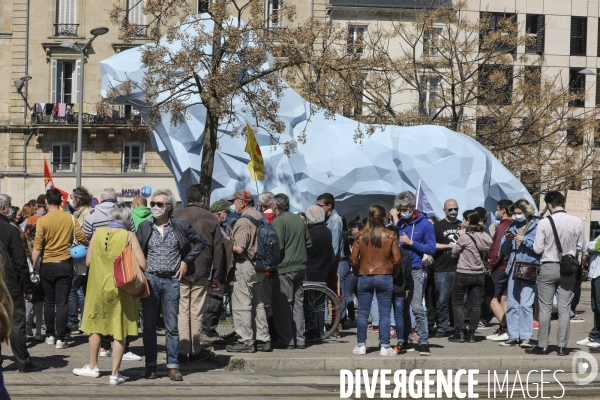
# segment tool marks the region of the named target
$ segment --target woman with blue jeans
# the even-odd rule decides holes
[[[366,227],[356,236],[350,259],[354,274],[358,277],[357,291],[359,304],[359,311],[357,325],[357,345],[353,350],[354,354],[362,355],[366,354],[367,323],[371,304],[374,295],[377,297],[380,317],[379,340],[381,345],[380,356],[393,356],[397,354],[390,346],[390,310],[394,287],[393,280],[394,266],[399,264],[401,256],[397,243],[398,237],[396,233],[384,228],[385,208],[379,205],[372,205],[369,210],[369,214]]]
[[[536,209],[525,199],[520,199],[512,205],[510,210],[513,214],[514,221],[506,231],[501,246],[502,253],[510,255],[506,272],[508,276],[508,303],[506,312],[507,328],[509,339],[499,344],[503,347],[519,345],[523,348],[533,348],[533,306],[536,290],[536,284],[521,280],[513,279],[512,275],[517,263],[521,262],[535,264],[540,264],[540,256],[532,250],[537,229],[538,219],[534,214]]]

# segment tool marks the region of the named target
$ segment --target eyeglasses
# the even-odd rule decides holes
[[[166,204],[163,202],[157,202],[151,201],[150,203],[151,207],[157,206],[157,207],[161,208],[165,206]]]
[[[328,205],[324,204],[318,204],[318,203],[315,205],[322,207],[322,208]]]
[[[447,211],[459,211],[459,210],[458,206],[457,208],[448,208]]]

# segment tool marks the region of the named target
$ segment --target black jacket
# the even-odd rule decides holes
[[[20,232],[17,228],[10,224],[6,216],[0,214],[0,242],[3,246],[6,254],[6,259],[4,263],[4,280],[11,295],[12,296],[22,297],[23,293],[31,293],[30,278],[30,273],[25,252],[20,237]]]
[[[327,282],[329,276],[329,272],[335,256],[332,244],[332,234],[328,227],[323,223],[309,226],[308,231],[313,245],[307,249],[306,276],[308,281],[321,282]]]
[[[414,286],[414,282],[412,276],[412,259],[409,252],[401,247],[400,246],[401,260],[400,262],[401,270],[400,274],[393,279],[394,285],[394,295],[403,295],[407,291],[412,291]]]
[[[194,274],[195,270],[195,266],[194,261],[204,249],[206,245],[205,239],[191,226],[190,222],[184,219],[171,217],[170,220],[177,240],[182,261],[186,263],[187,267],[186,276]],[[149,241],[153,231],[152,227],[154,223],[153,219],[141,222],[136,233],[137,238],[144,253],[147,258]],[[192,248],[192,243],[194,244]]]

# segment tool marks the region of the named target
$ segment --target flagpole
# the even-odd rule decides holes
[[[419,179],[417,191],[416,200],[416,207],[418,211],[419,203],[419,198],[421,183],[421,179]]]

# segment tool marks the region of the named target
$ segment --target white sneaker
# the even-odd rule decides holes
[[[390,347],[381,347],[380,351],[380,355],[383,356],[395,356],[398,354]]]
[[[69,346],[69,345],[66,341],[56,340],[56,347],[57,349],[61,349],[68,348]]]
[[[109,378],[109,384],[112,385],[117,385],[121,384],[125,382],[125,379],[119,372],[118,376],[112,376],[112,374]]]
[[[598,340],[596,340],[596,341],[588,343],[587,346],[591,348],[596,348],[600,347],[600,341]]]
[[[100,357],[111,357],[112,355],[112,349],[104,350],[106,349],[101,348],[99,354]]]
[[[578,316],[580,315],[575,314],[570,318],[570,322],[574,322],[577,323],[581,322],[585,322],[586,321]]]
[[[507,333],[505,332],[504,332],[500,334],[490,339],[490,340],[495,341],[505,341],[509,340],[509,337]]]
[[[80,376],[84,376],[88,377],[97,378],[101,375],[100,374],[99,368],[91,369],[90,369],[89,365],[86,365],[82,368],[74,368],[73,371],[74,374]]]
[[[485,337],[489,340],[493,340],[503,333],[501,328],[496,328],[498,329],[491,334]]]
[[[130,351],[124,354],[122,360],[125,361],[141,361],[142,359],[142,357],[135,354]]]
[[[366,355],[366,346],[358,346],[358,345],[353,349],[353,353],[359,355]]]
[[[53,336],[48,336],[50,337],[46,337],[45,341],[47,344],[54,345],[55,343],[55,337]]]
[[[575,343],[578,345],[587,345],[593,342],[589,340],[589,337],[585,337],[587,338],[580,340]]]

